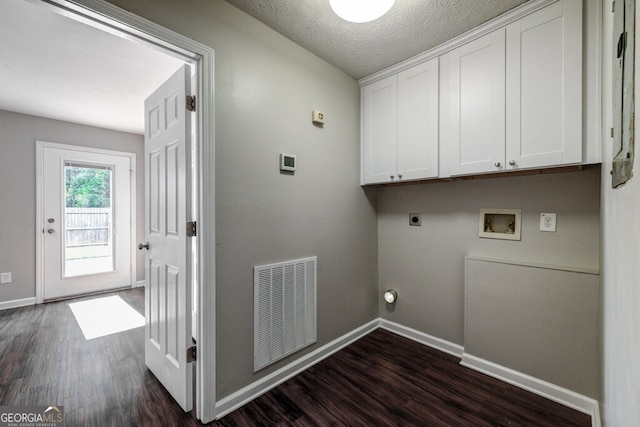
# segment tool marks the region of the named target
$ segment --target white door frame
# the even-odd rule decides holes
[[[37,238],[36,243],[36,304],[43,304],[45,292],[45,270],[44,266],[45,258],[44,250],[45,244],[45,236],[43,227],[44,221],[44,149],[49,148],[108,155],[124,157],[128,157],[130,162],[130,210],[131,218],[136,218],[136,157],[135,153],[116,151],[83,146],[72,145],[40,141],[36,141],[36,234]],[[135,249],[137,221],[133,220],[130,224],[130,237],[129,241],[130,255],[130,287],[136,287],[137,255]]]
[[[196,95],[198,100],[196,133],[198,178],[196,185],[198,236],[197,271],[193,272],[199,285],[198,289],[197,326],[198,333],[196,369],[196,395],[195,399],[196,415],[203,423],[208,423],[216,419],[215,332],[215,192],[215,170],[214,50],[189,38],[142,18],[101,0],[28,0],[39,5],[46,5],[56,12],[119,36],[142,42],[163,52],[195,65],[197,90]]]

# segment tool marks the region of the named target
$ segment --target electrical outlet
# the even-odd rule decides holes
[[[556,232],[556,213],[541,213],[540,220],[540,231],[547,232]]]
[[[4,273],[0,273],[0,284],[8,284],[12,282],[12,279],[11,272],[6,272]]]

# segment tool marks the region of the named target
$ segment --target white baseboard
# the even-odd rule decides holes
[[[601,427],[599,404],[596,400],[542,380],[466,353],[463,346],[430,335],[408,327],[380,318],[372,321],[348,333],[260,379],[249,385],[222,399],[216,403],[216,419],[219,419],[246,404],[275,387],[307,369],[378,328],[384,329],[440,351],[461,358],[460,364],[464,366],[551,400],[591,416],[592,422],[592,427]]]
[[[145,287],[146,285],[146,280],[140,280],[136,282],[134,287],[136,288],[139,287]]]
[[[417,342],[448,354],[461,358],[464,350],[463,346],[430,335],[385,319],[380,318],[379,323],[380,327],[387,330],[410,339]]]
[[[463,352],[460,364],[464,366],[536,394],[591,416],[592,422],[592,427],[600,427],[601,424],[598,401],[564,388],[545,381],[511,369]]]
[[[282,383],[307,369],[378,328],[380,320],[376,319],[348,333],[304,356],[222,399],[216,403],[216,420],[237,409]]]
[[[4,310],[9,309],[22,307],[36,304],[36,297],[29,297],[31,298],[26,298],[8,301],[0,302],[0,310]]]

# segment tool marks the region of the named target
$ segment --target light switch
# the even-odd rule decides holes
[[[6,272],[4,273],[0,273],[0,284],[8,284],[12,282],[12,277],[11,272]]]

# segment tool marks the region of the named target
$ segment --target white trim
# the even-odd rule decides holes
[[[215,219],[215,135],[214,50],[198,42],[101,0],[29,0],[38,4],[45,4],[56,12],[119,36],[145,43],[168,54],[196,65],[197,75],[197,96],[200,101],[197,109],[198,179],[198,247],[198,264],[201,268],[193,274],[198,275],[198,348],[196,390],[196,417],[206,424],[215,419],[215,394],[216,390],[215,359]]]
[[[44,215],[43,211],[44,207],[42,192],[43,184],[43,157],[44,159],[43,147],[40,147],[36,140],[35,156],[36,154],[36,222],[37,226],[36,231],[36,271],[35,284],[36,294],[35,299],[37,304],[43,303],[44,289],[44,269],[43,265],[44,255],[44,235],[38,231],[40,227],[44,222]]]
[[[471,30],[440,45],[406,60],[400,62],[385,69],[363,78],[358,81],[361,86],[367,85],[405,70],[436,57],[440,56],[467,43],[494,31],[559,0],[532,0],[503,14]]]
[[[217,417],[220,418],[230,413],[291,378],[295,376],[328,357],[378,328],[380,319],[376,319],[344,335],[283,367],[256,381],[228,396],[216,403],[216,409]]]
[[[594,268],[580,266],[556,264],[545,262],[541,262],[533,260],[513,259],[469,254],[465,256],[465,260],[476,260],[496,263],[522,266],[555,270],[580,273],[596,275],[600,274],[599,270]]]
[[[10,309],[28,306],[36,304],[36,297],[30,297],[26,298],[0,302],[0,311]]]
[[[44,234],[40,232],[44,223],[44,212],[43,194],[44,178],[43,174],[44,166],[44,149],[47,148],[122,157],[129,159],[129,168],[130,214],[133,221],[129,221],[130,233],[129,248],[135,247],[137,225],[135,220],[136,216],[136,153],[66,144],[35,140],[36,150],[36,236],[39,236],[36,240],[36,293],[35,300],[38,305],[44,302],[44,286],[45,280],[44,273]],[[135,276],[137,269],[137,259],[135,251],[131,249],[130,256],[129,286],[135,287]]]
[[[196,361],[198,368],[197,393],[197,417],[205,424],[216,419],[216,281],[215,222],[215,119],[214,50],[207,47],[198,63],[198,94],[202,102],[198,111],[198,168],[199,172],[198,189],[198,208],[197,217],[199,234],[198,241],[198,264],[200,268],[197,281],[198,285],[198,354],[203,356]]]
[[[137,280],[134,287],[136,288],[141,287],[146,287],[146,280]]]
[[[430,335],[385,319],[379,318],[379,327],[427,346],[443,352],[460,358],[462,356],[464,349],[461,345]]]
[[[137,236],[137,159],[136,154],[131,153],[130,158],[130,167],[129,171],[130,187],[130,244],[131,251],[130,256],[130,284],[131,288],[136,287],[136,280],[138,264],[137,261],[137,246],[136,244]]]
[[[510,384],[591,416],[593,427],[600,427],[601,425],[598,401],[556,385],[514,370],[474,356],[464,352],[460,364],[464,366]]]
[[[461,358],[460,365],[464,366],[558,403],[591,416],[592,422],[592,427],[601,427],[599,404],[596,400],[548,382],[474,356],[464,352],[463,346],[430,335],[385,319],[378,318],[348,333],[235,392],[216,403],[217,420],[255,399],[293,377],[297,375],[359,339],[379,328],[404,337],[442,352]]]
[[[26,0],[32,3],[47,7],[55,12],[103,31],[130,40],[141,42],[152,48],[181,60],[198,60],[201,53],[200,50],[203,45],[122,9],[103,0]]]
[[[605,141],[603,133],[606,126],[603,127],[603,99],[609,99],[604,95],[603,82],[604,65],[603,58],[605,55],[604,46],[610,42],[604,34],[603,24],[604,20],[603,14],[604,10],[607,6],[605,1],[600,7],[589,7],[587,1],[583,6],[583,12],[594,13],[595,17],[590,25],[595,25],[597,28],[589,27],[590,24],[585,24],[589,30],[590,34],[595,33],[594,37],[596,41],[592,48],[587,47],[595,57],[594,65],[595,79],[594,101],[590,104],[596,106],[595,121],[595,131],[592,136],[585,131],[584,133],[586,137],[584,143],[587,148],[591,148],[592,151],[585,150],[585,163],[602,163],[602,151]],[[583,120],[587,120],[584,114],[585,105],[589,103],[588,90],[587,88],[583,94]],[[588,46],[589,36],[585,36],[583,32],[583,43]],[[583,57],[583,66],[586,70],[590,65]],[[590,136],[597,142],[590,145],[588,142]],[[583,82],[589,83],[587,76],[583,76]]]
[[[136,154],[132,152],[129,152],[114,150],[98,148],[87,146],[59,143],[37,140],[36,143],[40,144],[44,148],[49,148],[82,152],[116,156],[125,157],[136,158]],[[131,166],[135,167],[135,163]]]

